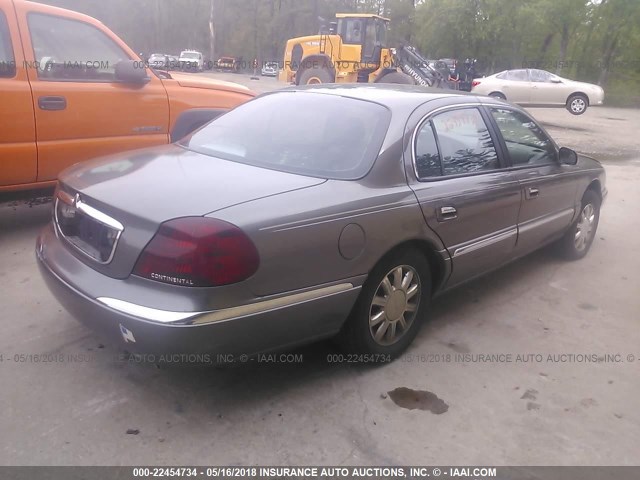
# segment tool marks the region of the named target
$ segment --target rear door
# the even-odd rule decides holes
[[[168,98],[161,80],[148,71],[150,78],[148,83],[135,85],[119,82],[115,75],[115,65],[122,60],[136,60],[135,54],[101,24],[88,17],[78,14],[53,10],[35,3],[21,2],[16,7],[32,91],[37,134],[38,162],[37,181],[54,180],[59,172],[67,166],[98,156],[148,146],[168,143],[169,113]]]
[[[527,104],[531,102],[531,84],[527,69],[508,70],[503,78],[504,78],[502,87],[507,100],[514,103],[523,104]]]
[[[20,43],[12,41],[12,37],[19,40],[18,29],[12,2],[8,1],[0,1],[0,109],[3,119],[0,131],[0,187],[25,184],[35,182],[37,169],[37,156],[35,138],[35,125],[31,92],[24,65],[24,60]]]
[[[513,174],[518,180],[521,186],[523,200],[518,219],[518,239],[515,253],[519,255],[533,250],[563,233],[569,226],[575,212],[577,191],[576,177],[571,172],[576,169],[559,163],[555,144],[551,139],[534,120],[523,112],[508,106],[490,107],[486,106],[504,140],[504,148],[508,155]]]
[[[440,238],[448,250],[452,264],[452,274],[446,286],[452,286],[496,267],[511,258],[517,235],[517,219],[521,201],[520,186],[499,155],[494,134],[488,127],[487,119],[478,105],[465,105],[445,108],[423,117],[413,132],[411,159],[408,170],[409,185],[415,192],[428,225]]]

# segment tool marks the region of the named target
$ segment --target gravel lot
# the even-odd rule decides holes
[[[49,219],[51,205],[20,201],[0,204],[0,375],[0,427],[4,440],[0,445],[0,464],[38,465],[233,464],[298,464],[391,465],[396,464],[595,465],[638,464],[640,337],[640,244],[638,238],[640,219],[635,206],[640,203],[639,111],[595,107],[579,118],[563,110],[531,110],[561,143],[606,161],[609,197],[604,207],[597,239],[589,255],[583,261],[564,263],[548,248],[438,299],[429,320],[408,353],[395,363],[377,368],[327,361],[335,351],[328,341],[295,351],[304,361],[285,363],[252,362],[233,368],[157,368],[122,358],[118,348],[77,323],[54,301],[37,272],[33,250],[36,234]],[[239,75],[229,75],[264,90],[278,86],[271,78],[254,81]],[[63,361],[37,364],[30,355],[47,353]],[[489,363],[480,355],[503,355]],[[598,362],[586,361],[593,356],[608,358]]]

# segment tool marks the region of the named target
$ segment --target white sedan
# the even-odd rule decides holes
[[[500,98],[524,106],[553,107],[566,107],[569,112],[575,115],[582,115],[590,105],[595,106],[604,104],[604,91],[600,86],[563,78],[543,70],[531,69],[517,69],[505,71],[483,78],[474,79],[472,83],[472,93]]]

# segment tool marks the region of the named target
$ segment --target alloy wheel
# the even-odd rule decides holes
[[[584,111],[586,107],[586,103],[584,99],[582,98],[576,98],[571,101],[570,107],[571,109],[574,113],[580,113]]]
[[[596,212],[594,206],[590,204],[585,205],[579,217],[575,234],[574,243],[576,250],[579,252],[583,251],[588,245],[594,232],[594,227],[596,216]]]
[[[421,294],[421,284],[419,275],[413,267],[406,265],[402,265],[394,268],[386,274],[376,290],[369,309],[369,323],[370,333],[374,341],[378,344],[384,346],[392,345],[401,339],[409,329],[414,321],[419,307]]]

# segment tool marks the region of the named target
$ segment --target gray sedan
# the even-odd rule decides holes
[[[227,113],[176,144],[121,154],[76,165],[60,175],[53,220],[38,237],[36,252],[41,270],[52,292],[77,319],[117,337],[130,351],[251,355],[337,335],[348,351],[370,355],[368,359],[387,361],[401,353],[415,337],[433,296],[553,242],[572,260],[585,256],[593,241],[606,191],[604,170],[598,162],[557,145],[529,115],[517,107],[486,97],[397,85],[326,85],[294,88],[264,95]]]

